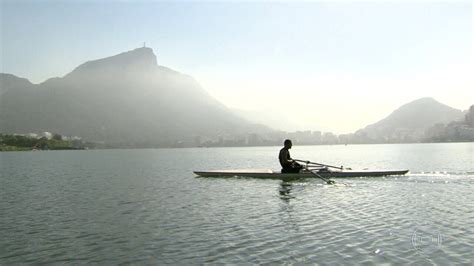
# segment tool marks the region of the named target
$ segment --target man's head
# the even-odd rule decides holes
[[[292,145],[292,143],[290,139],[286,139],[284,142],[284,147],[288,149],[291,149]]]

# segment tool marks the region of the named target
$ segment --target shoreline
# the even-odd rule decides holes
[[[253,146],[211,146],[189,147],[107,147],[109,148],[102,147],[85,147],[81,148],[67,147],[62,148],[42,149],[38,149],[31,147],[5,146],[0,146],[0,152],[17,152],[40,151],[61,151],[68,150],[72,151],[81,150],[122,150],[124,149],[129,150],[152,149],[190,149],[199,148],[203,149],[222,148],[240,148],[275,147],[279,147],[279,145],[257,145]],[[457,141],[455,142],[417,142],[395,143],[367,143],[339,144],[341,143],[333,144],[298,144],[298,146],[344,146],[367,145],[388,145],[421,144],[445,144],[468,143],[474,143],[473,141]]]

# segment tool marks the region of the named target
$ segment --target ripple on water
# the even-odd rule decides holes
[[[266,264],[273,263],[318,264],[473,264],[473,254],[474,180],[470,174],[472,166],[458,166],[453,161],[446,173],[437,169],[423,173],[417,171],[404,177],[386,178],[335,179],[340,186],[330,186],[317,179],[288,182],[242,178],[219,179],[193,178],[190,169],[212,168],[217,165],[249,164],[248,156],[274,157],[272,149],[208,149],[204,154],[201,149],[178,150],[164,150],[87,151],[76,153],[42,153],[13,156],[1,154],[3,162],[9,163],[0,174],[0,236],[0,264],[36,263],[109,264],[123,263],[140,264],[198,264],[202,263],[245,264],[249,263]],[[370,146],[386,156],[397,146]],[[359,147],[346,147],[343,154],[328,154],[327,162],[345,155],[348,149],[363,149]],[[427,169],[431,165],[445,165],[450,162],[430,163],[418,167]],[[364,157],[364,161],[375,164],[378,158]],[[400,161],[393,165],[382,165],[387,168],[399,168]]]

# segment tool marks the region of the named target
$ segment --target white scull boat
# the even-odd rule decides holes
[[[369,170],[335,169],[303,170],[298,173],[282,173],[279,171],[268,169],[230,169],[228,170],[219,170],[197,171],[193,171],[197,176],[204,177],[248,177],[270,179],[304,178],[317,178],[317,175],[324,178],[333,178],[356,177],[376,177],[398,175],[405,175],[410,170]]]

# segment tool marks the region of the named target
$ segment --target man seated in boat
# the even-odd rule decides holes
[[[292,146],[292,144],[291,140],[287,139],[284,142],[284,147],[280,150],[279,155],[279,161],[282,167],[281,173],[298,173],[303,167],[299,164],[293,160],[291,158],[289,150]]]

